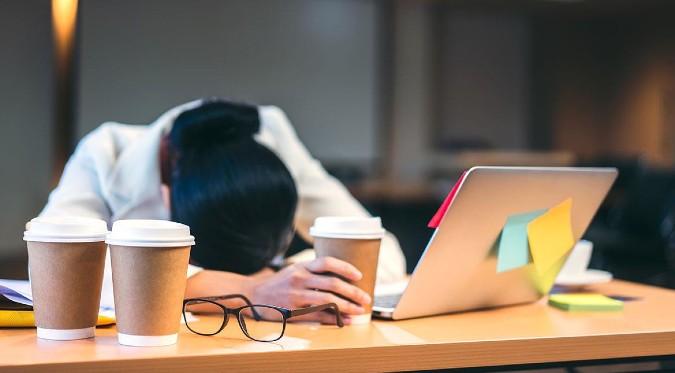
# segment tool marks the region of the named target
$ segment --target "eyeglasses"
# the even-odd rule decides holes
[[[194,333],[205,336],[212,336],[222,331],[228,323],[229,315],[237,316],[238,323],[243,333],[252,340],[263,342],[272,342],[280,339],[284,334],[287,320],[292,317],[327,310],[335,314],[337,326],[343,327],[343,323],[337,304],[331,303],[292,310],[276,306],[252,304],[246,296],[239,294],[201,298],[191,298],[183,300],[183,315],[187,328]],[[222,322],[218,328],[211,323],[189,321],[186,313],[189,308],[198,305],[212,305],[209,313],[222,316]],[[216,301],[223,300],[235,298],[243,300],[247,305],[237,308],[229,308]],[[264,320],[274,322],[260,322]]]

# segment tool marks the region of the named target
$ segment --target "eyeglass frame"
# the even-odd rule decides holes
[[[212,336],[221,332],[226,327],[230,314],[235,316],[241,329],[245,336],[252,340],[260,342],[273,342],[282,338],[285,332],[287,320],[293,317],[321,311],[327,309],[332,309],[336,317],[336,325],[341,328],[345,326],[336,303],[327,303],[319,305],[301,308],[292,310],[287,308],[264,304],[252,304],[248,298],[242,294],[230,294],[228,295],[191,298],[187,298],[183,300],[182,312],[186,327],[193,333],[204,336]],[[249,335],[243,319],[244,315],[241,311],[250,307],[254,319],[257,321],[265,320],[256,312],[255,307],[262,307],[274,309],[281,313],[283,320],[283,325],[280,335],[276,339],[266,340],[256,339]],[[192,302],[208,303],[222,308],[224,312],[222,323],[218,330],[212,333],[203,333],[195,331],[189,326],[186,313],[186,306]],[[220,300],[234,299],[236,298],[243,300],[247,305],[236,308],[230,308],[215,301]]]

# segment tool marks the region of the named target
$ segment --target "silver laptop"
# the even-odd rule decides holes
[[[394,319],[403,319],[531,302],[541,298],[544,294],[531,278],[535,268],[531,263],[519,268],[497,273],[497,257],[493,247],[508,216],[514,214],[553,207],[572,197],[571,224],[575,241],[581,238],[618,174],[616,168],[475,167],[467,171],[451,203],[439,225],[436,229],[402,293],[375,297],[373,312],[376,317]]]

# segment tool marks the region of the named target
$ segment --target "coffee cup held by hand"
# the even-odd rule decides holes
[[[314,238],[314,247],[317,257],[323,257],[330,256],[347,262],[355,266],[363,275],[362,280],[350,282],[364,291],[373,299],[381,241],[385,231],[382,227],[380,217],[341,217],[320,217],[315,220],[314,224],[310,229],[310,233]],[[370,304],[364,305],[365,311],[363,315],[350,315],[352,324],[364,324],[370,322],[372,309]]]
[[[42,339],[67,340],[90,338],[94,336],[98,315],[106,251],[105,237],[108,232],[106,223],[102,220],[82,217],[65,216],[63,217],[41,217],[33,219],[26,227],[24,239],[27,243],[31,287],[37,336]]]
[[[590,241],[581,239],[577,242],[573,248],[568,258],[559,273],[559,276],[571,276],[582,275],[587,271],[591,258],[593,247],[593,243]]]

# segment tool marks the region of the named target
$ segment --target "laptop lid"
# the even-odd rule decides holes
[[[512,270],[497,272],[497,258],[495,246],[505,222],[510,215],[543,209],[550,209],[571,197],[571,225],[574,242],[581,238],[608,192],[618,173],[615,168],[506,167],[475,167],[467,171],[439,225],[432,236],[395,308],[391,309],[372,307],[376,316],[398,319],[403,319],[530,302],[540,299],[548,290],[547,280],[538,275],[532,263]]]

